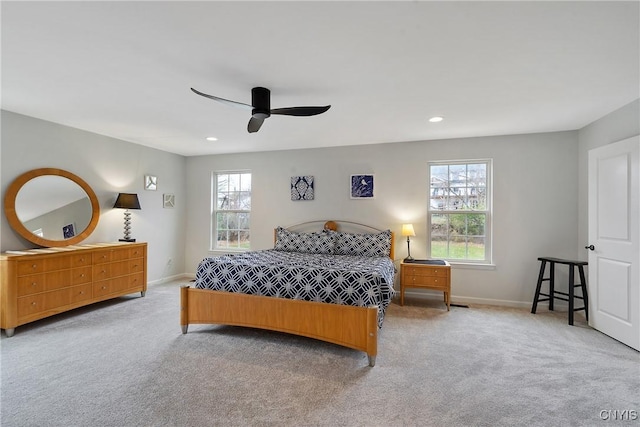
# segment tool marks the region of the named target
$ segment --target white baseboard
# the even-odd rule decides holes
[[[152,281],[148,281],[147,284],[149,285],[153,285],[160,284],[176,280],[184,279],[188,279],[195,278],[195,275],[186,273],[181,273],[183,274],[179,274],[166,277]]]
[[[519,308],[531,308],[532,301],[517,301],[493,299],[473,297],[468,297],[451,295],[451,303],[454,304],[469,305],[467,304],[501,306]],[[409,291],[405,291],[405,298],[409,297],[419,299],[443,299],[443,292],[433,292],[427,291],[421,292]],[[397,294],[399,296],[399,290]]]

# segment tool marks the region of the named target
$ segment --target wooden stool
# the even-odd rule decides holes
[[[574,312],[584,310],[586,319],[588,322],[588,297],[586,285],[586,281],[583,267],[589,264],[585,261],[576,261],[546,257],[539,257],[538,259],[541,263],[535,295],[531,311],[535,315],[538,302],[545,301],[549,301],[549,310],[553,311],[554,298],[568,301],[569,305],[568,325],[573,325],[574,321]],[[568,293],[557,291],[554,287],[555,263],[560,264],[564,264],[569,266],[569,286]],[[543,281],[549,281],[549,294],[541,293],[541,286]],[[574,298],[583,299],[583,307],[578,308],[574,308]],[[578,268],[580,280],[580,284],[575,284],[574,277],[574,270],[576,266]],[[550,265],[550,277],[544,278],[545,269],[548,262]],[[582,296],[573,295],[575,287],[581,287]],[[548,298],[540,298],[541,295]],[[558,297],[556,294],[564,295]]]

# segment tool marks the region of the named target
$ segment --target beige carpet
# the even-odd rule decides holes
[[[182,336],[179,325],[179,282],[152,286],[143,299],[136,294],[17,328],[14,338],[1,338],[1,426],[217,426],[272,425],[295,426],[579,426],[604,425],[602,411],[640,411],[640,354],[587,326],[579,313],[574,327],[567,326],[566,313],[549,313],[543,304],[535,316],[525,310],[490,307],[456,308],[447,313],[441,301],[411,301],[404,308],[392,303],[379,338],[379,352],[375,368],[368,367],[366,354],[309,339],[277,333],[226,326],[191,325],[188,334]]]

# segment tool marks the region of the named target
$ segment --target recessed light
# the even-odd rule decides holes
[[[209,141],[216,141],[219,139],[215,137],[206,137],[206,140]]]
[[[434,116],[429,119],[429,122],[435,123],[443,121],[444,117],[440,116]]]

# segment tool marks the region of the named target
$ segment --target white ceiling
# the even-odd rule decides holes
[[[2,2],[2,105],[4,109],[187,156],[198,155],[554,131],[578,129],[640,97],[640,2],[362,2]],[[332,104],[328,113],[312,117],[271,116],[256,135],[246,133],[250,113],[193,94],[189,88],[244,103],[251,103],[250,90],[257,85],[272,89],[271,108]],[[437,125],[426,120],[435,114],[446,118]],[[217,142],[205,142],[207,135],[219,138]]]

